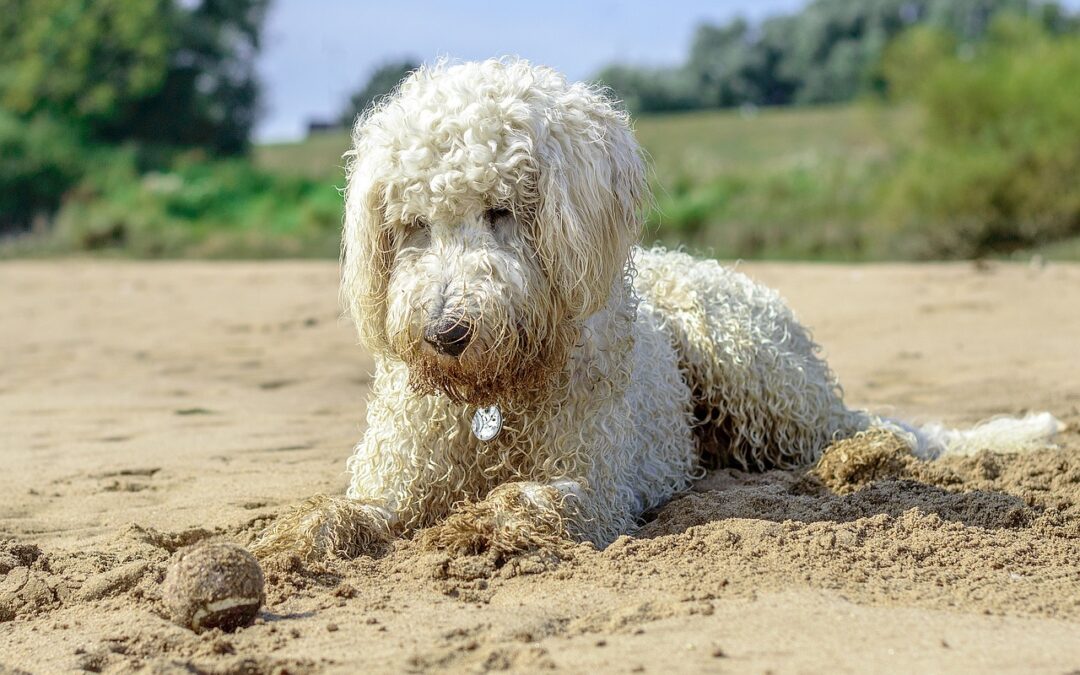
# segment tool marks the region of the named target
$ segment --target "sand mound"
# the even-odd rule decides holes
[[[1080,455],[1074,450],[1050,450],[1022,456],[988,454],[927,464],[913,463],[885,439],[835,445],[814,472],[715,473],[661,510],[633,536],[623,537],[602,552],[582,544],[510,557],[494,554],[454,557],[431,551],[417,541],[398,541],[384,557],[311,565],[294,556],[278,556],[266,564],[267,604],[256,625],[229,636],[215,630],[199,637],[166,621],[160,602],[160,580],[171,546],[197,535],[129,528],[108,547],[88,553],[43,552],[37,546],[8,543],[0,551],[0,564],[7,568],[3,599],[14,637],[32,629],[36,639],[56,643],[55,663],[107,671],[149,666],[161,671],[180,668],[226,673],[315,672],[334,664],[352,663],[358,653],[335,636],[345,632],[366,643],[419,638],[411,650],[383,648],[389,661],[408,669],[539,670],[562,664],[551,644],[584,640],[593,645],[638,636],[660,625],[678,625],[691,634],[732,603],[754,601],[764,592],[837,591],[856,603],[1080,621]],[[440,619],[414,623],[430,611]],[[731,645],[708,646],[726,655]],[[280,652],[303,658],[267,656]],[[253,530],[237,534],[249,540]]]

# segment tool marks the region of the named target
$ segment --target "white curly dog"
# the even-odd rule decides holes
[[[986,447],[1024,448],[1048,442],[1060,425],[1049,413],[994,421],[968,431],[908,426],[845,407],[838,383],[811,338],[776,293],[718,264],[675,252],[637,249],[647,191],[643,161],[626,116],[599,90],[518,59],[421,68],[356,125],[347,186],[342,291],[363,343],[378,359],[365,435],[348,464],[352,478],[346,497],[314,497],[277,521],[254,545],[261,556],[286,550],[310,557],[371,553],[393,538],[425,528],[424,541],[451,550],[512,552],[568,538],[604,546],[633,528],[641,514],[686,489],[707,463],[758,469],[811,464],[832,441],[882,427],[903,434],[922,458]]]

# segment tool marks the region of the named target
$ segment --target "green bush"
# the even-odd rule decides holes
[[[1050,37],[1037,26],[1017,18],[1000,18],[991,28],[990,39],[973,53],[945,57],[927,69],[925,79],[912,93],[925,111],[925,140],[910,153],[893,184],[883,219],[909,248],[906,253],[921,257],[965,257],[1004,253],[1080,235],[1080,118],[1080,39],[1074,36]]]
[[[243,160],[207,161],[194,155],[179,159],[170,171],[139,174],[134,151],[116,152],[73,191],[56,218],[55,231],[46,247],[70,251],[114,250],[141,257],[167,257],[186,256],[211,257],[322,256],[337,254],[341,219],[341,198],[336,188],[326,182],[300,177],[275,175],[258,169]]]

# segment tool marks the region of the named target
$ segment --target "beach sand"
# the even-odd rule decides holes
[[[579,545],[558,556],[534,554],[506,561],[482,556],[451,558],[402,541],[384,557],[305,569],[285,564],[267,567],[267,603],[255,625],[234,634],[189,632],[161,618],[160,585],[170,554],[184,544],[211,537],[244,542],[285,507],[316,492],[343,492],[346,459],[361,434],[372,363],[339,313],[334,262],[244,263],[49,261],[0,263],[0,605],[0,672],[207,672],[211,673],[464,671],[667,672],[1071,672],[1080,664],[1080,266],[979,264],[853,266],[745,264],[740,269],[780,290],[815,335],[844,385],[849,404],[905,419],[965,425],[996,415],[1048,409],[1070,425],[1057,448],[1016,456],[988,454],[910,466],[900,475],[832,491],[807,472],[715,472],[655,514],[640,530],[602,551]]]

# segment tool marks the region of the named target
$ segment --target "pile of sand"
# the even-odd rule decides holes
[[[587,546],[504,559],[494,556],[448,557],[403,540],[385,557],[311,568],[284,558],[267,565],[268,603],[259,624],[231,636],[215,631],[199,636],[166,622],[160,596],[166,562],[179,545],[204,538],[249,539],[257,526],[240,530],[163,532],[127,527],[109,543],[89,551],[44,550],[34,545],[10,543],[0,549],[0,617],[7,621],[4,648],[16,664],[29,668],[46,654],[50,668],[79,667],[96,672],[149,666],[156,670],[191,668],[208,672],[309,672],[379,655],[386,668],[453,666],[487,669],[571,666],[575,661],[556,658],[555,645],[633,637],[661,622],[684,627],[684,641],[730,657],[740,653],[721,629],[707,642],[717,608],[783,592],[837,593],[848,603],[1019,617],[1051,617],[1076,629],[1080,614],[1080,447],[1016,456],[987,454],[917,466],[918,479],[889,477],[869,481],[853,473],[861,488],[832,491],[811,473],[778,472],[750,476],[729,470],[709,476],[692,492],[673,501],[632,537],[623,537],[602,552]],[[1055,646],[1076,655],[1076,643]],[[803,600],[790,609],[810,611]]]

